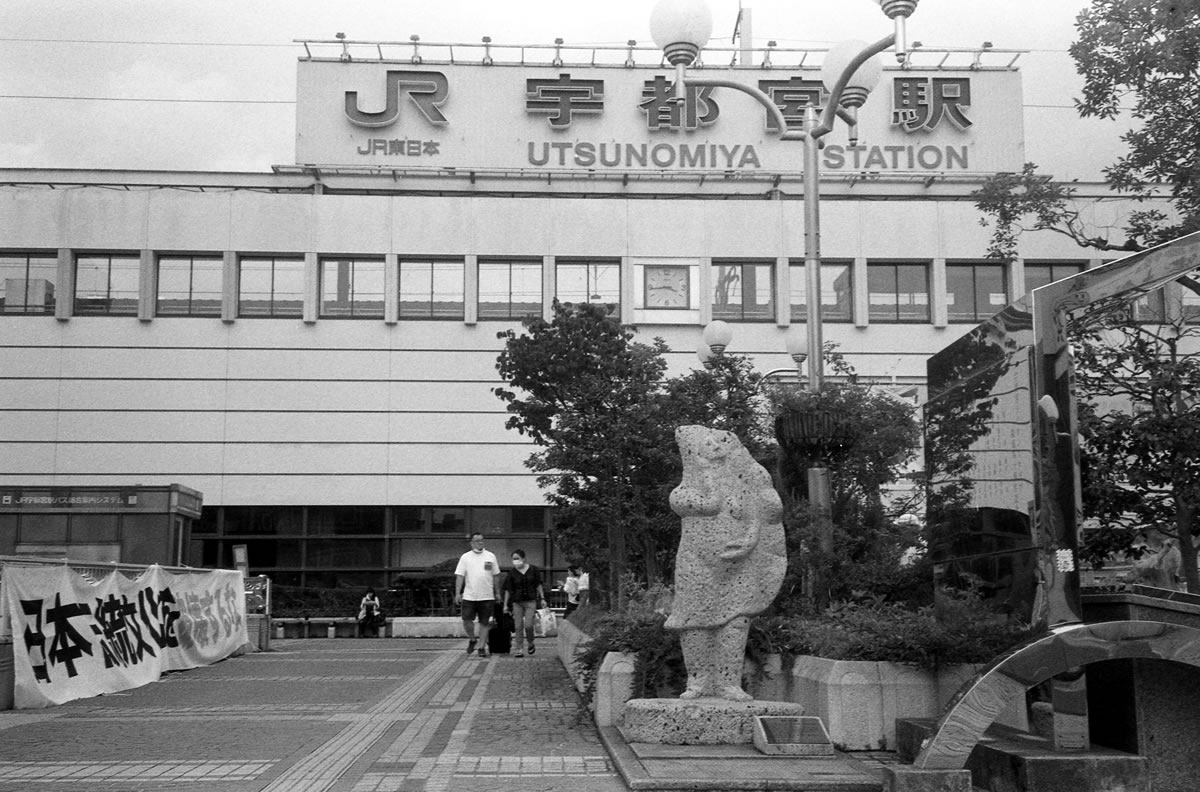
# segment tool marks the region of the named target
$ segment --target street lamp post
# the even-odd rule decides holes
[[[799,140],[803,145],[804,254],[806,274],[807,344],[799,343],[794,334],[788,334],[788,352],[800,367],[807,358],[809,391],[820,394],[824,383],[824,370],[820,252],[820,139],[831,131],[838,117],[848,124],[851,145],[857,144],[857,111],[881,77],[882,65],[876,56],[894,45],[897,61],[907,61],[906,22],[920,0],[874,0],[894,23],[894,33],[872,44],[856,41],[844,42],[830,49],[822,63],[821,78],[830,95],[822,109],[806,105],[801,129],[790,128],[782,111],[768,95],[754,86],[719,78],[688,78],[685,68],[695,62],[712,33],[712,16],[706,0],[659,0],[651,15],[651,34],[676,72],[674,101],[686,102],[686,87],[724,87],[749,95],[769,113],[782,140]],[[833,551],[831,482],[828,469],[817,456],[807,471],[807,494],[817,529],[819,549],[826,554]],[[824,603],[824,571],[814,568],[810,570],[810,590],[818,604]],[[812,416],[815,423],[831,424],[833,416]],[[833,438],[811,438],[818,446],[829,445]],[[713,346],[706,331],[705,346]]]
[[[806,267],[808,388],[814,392],[821,391],[824,377],[820,258],[819,167],[819,139],[831,131],[837,117],[849,124],[852,145],[856,142],[857,111],[879,79],[883,67],[875,56],[894,45],[897,59],[903,63],[906,59],[905,21],[915,9],[918,0],[875,0],[894,23],[894,33],[872,44],[846,42],[829,50],[822,68],[822,81],[830,94],[825,106],[820,112],[812,105],[806,107],[802,129],[790,128],[781,110],[768,95],[755,87],[734,81],[714,77],[688,78],[686,68],[693,63],[712,34],[712,17],[706,0],[660,0],[653,9],[650,22],[652,36],[667,60],[675,69],[675,101],[684,102],[687,86],[727,88],[747,94],[760,103],[771,116],[782,140],[800,140],[804,147],[804,248]]]

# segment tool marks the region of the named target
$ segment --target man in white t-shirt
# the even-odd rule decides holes
[[[467,654],[474,652],[478,644],[478,657],[485,658],[491,655],[488,646],[488,633],[493,616],[495,603],[499,598],[497,580],[500,570],[496,556],[484,548],[484,537],[477,532],[470,535],[471,549],[462,555],[455,570],[456,582],[455,604],[461,606],[461,614],[465,631],[469,638]],[[474,622],[478,619],[479,633],[477,641]]]

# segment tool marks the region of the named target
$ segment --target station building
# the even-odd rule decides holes
[[[735,327],[730,351],[750,355],[761,372],[792,369],[784,337],[806,321],[803,179],[801,143],[779,141],[769,115],[743,94],[726,88],[690,88],[683,104],[671,102],[671,69],[643,51],[607,65],[595,55],[567,58],[561,48],[505,59],[492,49],[402,52],[381,45],[353,50],[344,42],[330,52],[309,44],[298,63],[296,162],[261,173],[0,169],[0,555],[60,553],[128,562],[125,531],[163,530],[138,523],[123,502],[142,489],[194,492],[203,509],[180,536],[163,541],[169,564],[232,565],[232,547],[246,545],[251,572],[283,584],[377,586],[458,556],[470,531],[484,531],[498,557],[522,547],[533,563],[559,571],[568,564],[547,539],[551,516],[525,460],[534,448],[505,426],[504,406],[493,394],[501,334],[529,315],[550,316],[552,300],[605,302],[645,340],[664,338],[675,371],[694,366],[704,324],[721,318]],[[920,399],[927,357],[1027,290],[1103,262],[1096,255],[1053,233],[1022,236],[1019,259],[1007,266],[985,258],[989,232],[969,196],[990,173],[1019,170],[1024,162],[1021,73],[1012,54],[924,53],[930,61],[889,69],[860,112],[856,140],[842,124],[827,137],[820,154],[823,331],[864,377]],[[798,125],[805,102],[820,101],[819,57],[774,50],[774,64],[705,66],[704,71],[759,87]],[[1117,226],[1129,208],[1098,185],[1079,184],[1078,199],[1085,221]],[[93,506],[98,497],[114,504],[97,529]]]

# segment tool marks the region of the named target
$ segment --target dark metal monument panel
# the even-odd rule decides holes
[[[1042,466],[1037,451],[1040,439],[1033,385],[1033,346],[1032,317],[1021,302],[1006,308],[930,359],[928,369],[930,397],[925,407],[926,469],[929,479],[929,549],[941,583],[958,587],[973,582],[988,599],[1032,623],[1044,617],[1044,593],[1039,579],[1037,522],[1040,501],[1038,479]]]

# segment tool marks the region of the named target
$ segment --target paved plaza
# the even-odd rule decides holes
[[[526,658],[498,655],[485,660],[465,653],[465,639],[303,639],[273,641],[271,651],[241,656],[210,666],[174,673],[142,688],[47,709],[0,712],[0,792],[159,792],[552,792],[623,792],[627,789],[742,789],[879,790],[882,755],[847,755],[815,761],[756,757],[751,746],[697,749],[627,745],[613,728],[601,734],[558,659],[551,640],[542,640],[538,654]]]
[[[272,651],[242,656],[207,667],[167,675],[159,682],[123,693],[77,701],[52,709],[0,712],[0,790],[94,791],[297,792],[490,792],[570,789],[585,792],[623,792],[626,788],[548,640],[538,655],[521,659],[501,655],[486,660],[464,654],[465,641],[444,639],[314,640],[273,641]]]

